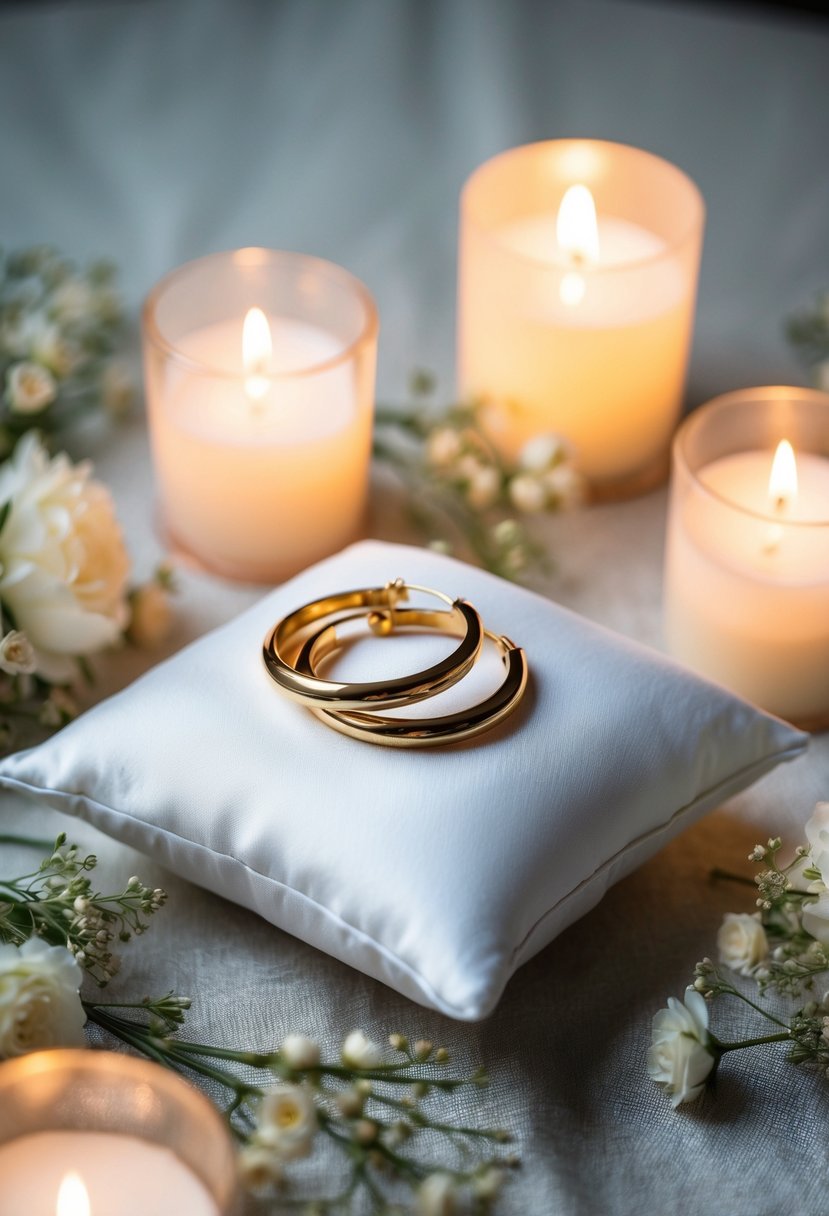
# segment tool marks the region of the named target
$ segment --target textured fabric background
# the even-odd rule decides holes
[[[433,368],[449,392],[452,380],[457,196],[466,174],[495,151],[530,139],[579,135],[623,140],[669,157],[695,178],[708,202],[708,219],[689,401],[750,383],[787,382],[799,374],[783,346],[779,319],[829,283],[828,26],[752,8],[594,0],[409,0],[297,0],[287,3],[174,0],[23,5],[0,12],[0,241],[9,248],[47,239],[76,257],[105,253],[117,259],[132,309],[159,275],[190,257],[250,242],[308,251],[339,261],[367,281],[381,312],[380,393],[399,396],[414,364]],[[814,802],[829,795],[829,739],[822,737],[803,760],[787,766],[676,841],[515,976],[494,1016],[475,1028],[445,1022],[240,910],[157,871],[149,862],[82,829],[111,875],[141,874],[170,888],[171,906],[127,959],[118,991],[135,994],[175,987],[196,997],[192,1033],[264,1047],[299,1028],[333,1046],[353,1025],[378,1035],[396,1029],[446,1042],[459,1061],[486,1062],[494,1079],[480,1115],[517,1130],[525,1163],[503,1210],[543,1216],[644,1213],[829,1213],[825,1174],[827,1126],[825,1081],[792,1070],[774,1048],[726,1061],[714,1096],[675,1114],[643,1072],[651,1015],[670,993],[680,994],[697,958],[710,951],[722,911],[749,908],[751,892],[711,885],[706,874],[715,861],[739,867],[754,841],[780,829],[795,839]],[[628,504],[592,510],[549,526],[560,568],[542,589],[567,605],[645,642],[658,645],[664,492]],[[139,576],[149,572],[161,549],[153,529],[151,476],[142,421],[113,436],[85,441],[116,495]],[[258,592],[186,573],[172,650],[253,601]],[[408,535],[389,489],[378,479],[369,533],[401,540]],[[107,667],[96,696],[122,685],[152,660],[130,653]],[[0,810],[4,830],[47,828],[7,799]]]

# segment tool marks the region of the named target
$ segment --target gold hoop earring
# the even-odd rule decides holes
[[[514,711],[524,694],[528,681],[528,667],[525,652],[505,636],[498,636],[486,630],[484,635],[499,648],[506,673],[501,685],[485,700],[470,708],[433,718],[394,718],[365,712],[313,707],[312,712],[329,727],[353,738],[380,745],[404,748],[419,748],[449,744],[471,738],[491,729]],[[350,618],[343,618],[323,628],[305,642],[297,657],[296,663],[299,673],[314,674],[317,666],[338,650],[343,643],[336,633],[337,627]],[[403,609],[398,611],[396,625],[401,628],[418,627],[441,628],[433,619],[446,614]]]
[[[406,705],[425,699],[447,689],[466,675],[475,663],[483,642],[484,630],[478,613],[468,601],[450,598],[442,593],[397,579],[383,587],[346,592],[312,601],[283,618],[266,636],[263,646],[263,660],[268,673],[283,693],[307,706],[342,710],[359,709],[377,705],[390,708]],[[345,610],[352,610],[337,623],[367,613],[368,626],[373,633],[383,637],[393,631],[402,615],[397,603],[407,600],[411,590],[428,594],[449,605],[448,611],[411,610],[441,621],[431,626],[460,639],[459,644],[449,656],[428,668],[410,675],[382,681],[347,683],[317,678],[312,672],[298,671],[287,657],[298,636],[319,620]]]

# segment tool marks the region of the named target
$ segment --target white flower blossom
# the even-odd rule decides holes
[[[137,646],[152,649],[162,644],[169,634],[173,618],[170,593],[156,579],[136,588],[130,597],[130,620],[128,628],[128,636]]]
[[[578,505],[584,499],[585,489],[583,478],[570,464],[562,463],[544,473],[542,480],[548,495],[558,506],[564,509]]]
[[[371,1069],[377,1067],[382,1061],[382,1050],[377,1044],[368,1038],[362,1030],[354,1030],[346,1038],[342,1047],[342,1059],[346,1066],[355,1069]]]
[[[761,962],[767,957],[769,950],[768,940],[759,915],[737,914],[730,913],[725,916],[719,931],[717,941],[720,961],[741,975],[752,976]]]
[[[810,884],[808,889],[818,894],[817,902],[805,904],[803,911],[803,923],[805,930],[823,944],[829,946],[829,893],[826,889],[829,878],[829,802],[821,802],[816,805],[813,813],[805,828],[805,835],[810,847],[809,854],[809,863],[820,872],[822,882]]]
[[[467,500],[472,507],[478,510],[484,510],[493,505],[497,499],[501,483],[500,474],[494,466],[484,465],[479,465],[469,480],[466,492]]]
[[[461,440],[456,430],[448,426],[437,428],[429,434],[426,446],[427,460],[436,468],[446,468],[454,463],[459,457],[461,450]]]
[[[291,1068],[297,1070],[306,1070],[316,1067],[320,1061],[320,1050],[319,1045],[308,1037],[298,1034],[289,1034],[281,1044],[280,1053],[285,1063]]]
[[[36,667],[36,660],[34,649],[26,635],[20,630],[10,630],[0,641],[0,670],[9,675],[32,674]]]
[[[545,488],[537,476],[528,472],[519,474],[512,478],[509,483],[508,489],[510,500],[515,508],[525,514],[537,513],[543,510],[546,505],[547,499]]]
[[[33,937],[24,942],[22,946],[0,945],[0,1058],[18,1056],[33,1050],[64,1046],[83,1046],[85,1016],[79,995],[82,972],[69,950],[61,946],[51,946],[39,938]]]
[[[242,1182],[246,1189],[254,1192],[263,1190],[271,1186],[279,1186],[285,1177],[279,1157],[269,1148],[253,1142],[241,1148],[238,1159],[239,1171]]]
[[[57,393],[57,384],[50,370],[36,362],[24,361],[12,365],[8,370],[6,376],[6,399],[13,412],[30,415],[39,413],[55,400]]]
[[[74,276],[65,279],[56,287],[49,298],[49,313],[65,323],[75,323],[89,319],[95,308],[95,293],[90,283],[84,278]]]
[[[450,1174],[439,1171],[427,1176],[420,1185],[417,1192],[415,1210],[418,1216],[453,1216],[457,1211],[458,1185]]]
[[[57,326],[48,324],[37,334],[32,344],[32,354],[36,360],[44,365],[60,378],[68,377],[79,363],[80,353],[76,345],[65,338]]]
[[[551,434],[540,434],[526,442],[520,451],[518,463],[520,468],[529,472],[544,472],[563,457],[562,442],[558,436]]]
[[[291,1084],[279,1084],[264,1092],[258,1109],[257,1127],[252,1140],[256,1145],[270,1149],[281,1161],[307,1156],[311,1150],[313,1138],[318,1127],[316,1109],[312,1098],[308,1092],[300,1086]]]
[[[109,493],[103,485],[92,480],[88,463],[73,466],[64,454],[51,459],[36,436],[30,432],[20,440],[11,459],[0,470],[0,503],[12,504],[0,536],[0,597],[35,649],[38,674],[54,682],[67,681],[75,676],[73,657],[93,653],[117,641],[127,620],[126,587],[130,566]]]
[[[702,1093],[709,1075],[715,1064],[708,1027],[708,1008],[702,995],[692,987],[687,987],[683,1004],[671,996],[668,1000],[668,1007],[655,1014],[652,1027],[652,1045],[649,1051],[647,1064],[649,1076],[670,1095],[673,1107],[696,1100]]]

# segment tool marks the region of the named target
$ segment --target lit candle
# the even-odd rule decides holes
[[[237,1210],[239,1194],[235,1150],[223,1119],[206,1097],[177,1076],[149,1062],[105,1051],[49,1050],[0,1063],[0,1216],[145,1216],[149,1213],[185,1213],[189,1216],[228,1216]]]
[[[554,141],[514,149],[483,165],[468,181],[462,199],[459,305],[459,377],[461,394],[487,401],[485,419],[492,438],[507,457],[513,460],[525,442],[539,433],[554,431],[570,440],[578,466],[600,496],[636,493],[665,477],[667,450],[680,410],[690,343],[704,210],[701,198],[690,180],[668,163],[635,149],[590,141]]]
[[[665,579],[666,634],[670,649],[688,664],[779,715],[806,726],[829,725],[829,396],[782,388],[729,394],[692,415],[676,439]],[[803,448],[784,437],[770,450],[765,436],[787,425],[804,436]],[[817,451],[805,448],[810,439]]]
[[[153,455],[165,527],[176,544],[219,573],[260,582],[275,582],[349,543],[359,532],[366,505],[371,437],[376,330],[374,307],[362,286],[338,268],[303,256],[256,249],[209,257],[181,268],[159,284],[146,303],[144,319],[147,391]]]
[[[218,1216],[218,1208],[201,1182],[170,1150],[130,1136],[76,1131],[52,1131],[21,1137],[0,1147],[0,1216],[124,1216],[145,1216],[149,1213],[180,1212],[192,1216]]]

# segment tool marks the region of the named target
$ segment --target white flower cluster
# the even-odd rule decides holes
[[[122,368],[108,360],[120,320],[120,304],[113,284],[114,268],[101,262],[81,272],[50,248],[36,247],[12,256],[0,270],[0,365],[6,425],[11,436],[22,433],[33,421],[40,423],[59,406],[91,406],[101,403],[114,414],[125,412],[133,393]],[[11,445],[9,434],[5,437],[6,451]]]
[[[444,423],[430,433],[426,442],[427,461],[433,470],[463,493],[469,506],[480,512],[501,503],[507,503],[523,514],[535,514],[548,509],[563,509],[574,505],[582,499],[583,483],[571,465],[566,447],[556,435],[539,435],[527,443],[520,454],[517,469],[513,472],[502,469],[494,455],[476,432]]]

